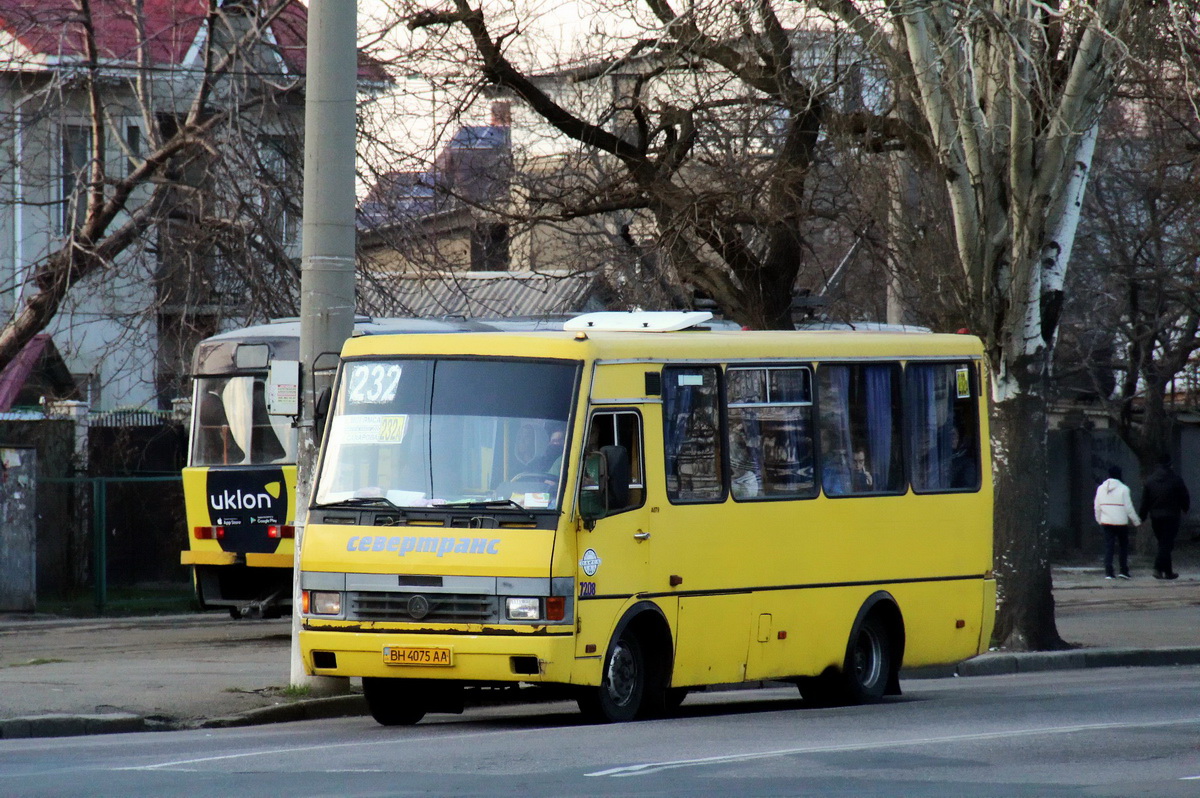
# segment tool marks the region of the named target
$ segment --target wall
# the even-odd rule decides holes
[[[36,510],[37,520],[37,593],[39,597],[67,596],[89,584],[90,540],[78,510],[87,494],[82,486],[50,481],[71,476],[74,447],[74,422],[67,420],[0,420],[0,445],[30,447],[36,449],[38,458]]]

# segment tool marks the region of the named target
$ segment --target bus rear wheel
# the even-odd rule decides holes
[[[427,710],[424,701],[418,693],[403,680],[391,678],[366,677],[362,678],[364,697],[371,715],[380,725],[389,726],[413,725],[423,718]]]
[[[581,710],[586,717],[603,722],[626,722],[635,719],[641,711],[647,687],[647,664],[642,645],[637,636],[626,631],[612,644],[606,659],[600,686],[581,695],[578,701]]]
[[[870,616],[865,618],[848,650],[844,671],[847,695],[850,702],[855,704],[878,701],[884,696],[892,664],[892,655],[890,638],[887,630],[877,618]]]
[[[842,670],[838,672],[832,668],[817,676],[798,679],[797,684],[804,700],[813,706],[826,707],[866,703],[878,701],[884,696],[891,673],[894,657],[892,639],[882,621],[877,616],[868,616],[862,621],[849,642]]]

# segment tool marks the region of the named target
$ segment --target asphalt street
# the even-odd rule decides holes
[[[252,724],[366,712],[360,695],[317,699],[287,691],[291,620],[234,620],[214,613],[143,618],[56,619],[39,616],[0,616],[0,738],[66,735],[162,728],[169,729]],[[1151,579],[1147,562],[1135,559],[1133,580],[1105,580],[1097,563],[1054,568],[1054,590],[1058,628],[1064,639],[1078,647],[1069,651],[1025,654],[995,651],[949,669],[905,676],[983,675],[1098,666],[1143,666],[1200,663],[1200,559],[1193,555],[1200,546],[1192,541],[1177,562],[1182,577],[1172,582]]]

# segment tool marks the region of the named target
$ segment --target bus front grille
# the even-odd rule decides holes
[[[468,623],[492,622],[497,620],[497,600],[495,596],[471,594],[360,591],[349,593],[347,620],[409,622]]]

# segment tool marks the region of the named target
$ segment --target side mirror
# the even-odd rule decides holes
[[[602,452],[590,452],[585,455],[583,467],[584,471],[579,499],[579,511],[587,529],[592,529],[596,521],[608,515],[608,473],[606,459]]]
[[[588,529],[593,528],[596,521],[629,504],[630,463],[627,448],[619,446],[604,446],[597,452],[589,452],[584,458],[584,472],[579,500],[580,514]]]
[[[315,402],[313,411],[314,417],[315,442],[319,446],[323,440],[326,425],[326,421],[331,403],[332,389],[328,386],[322,389]]]

